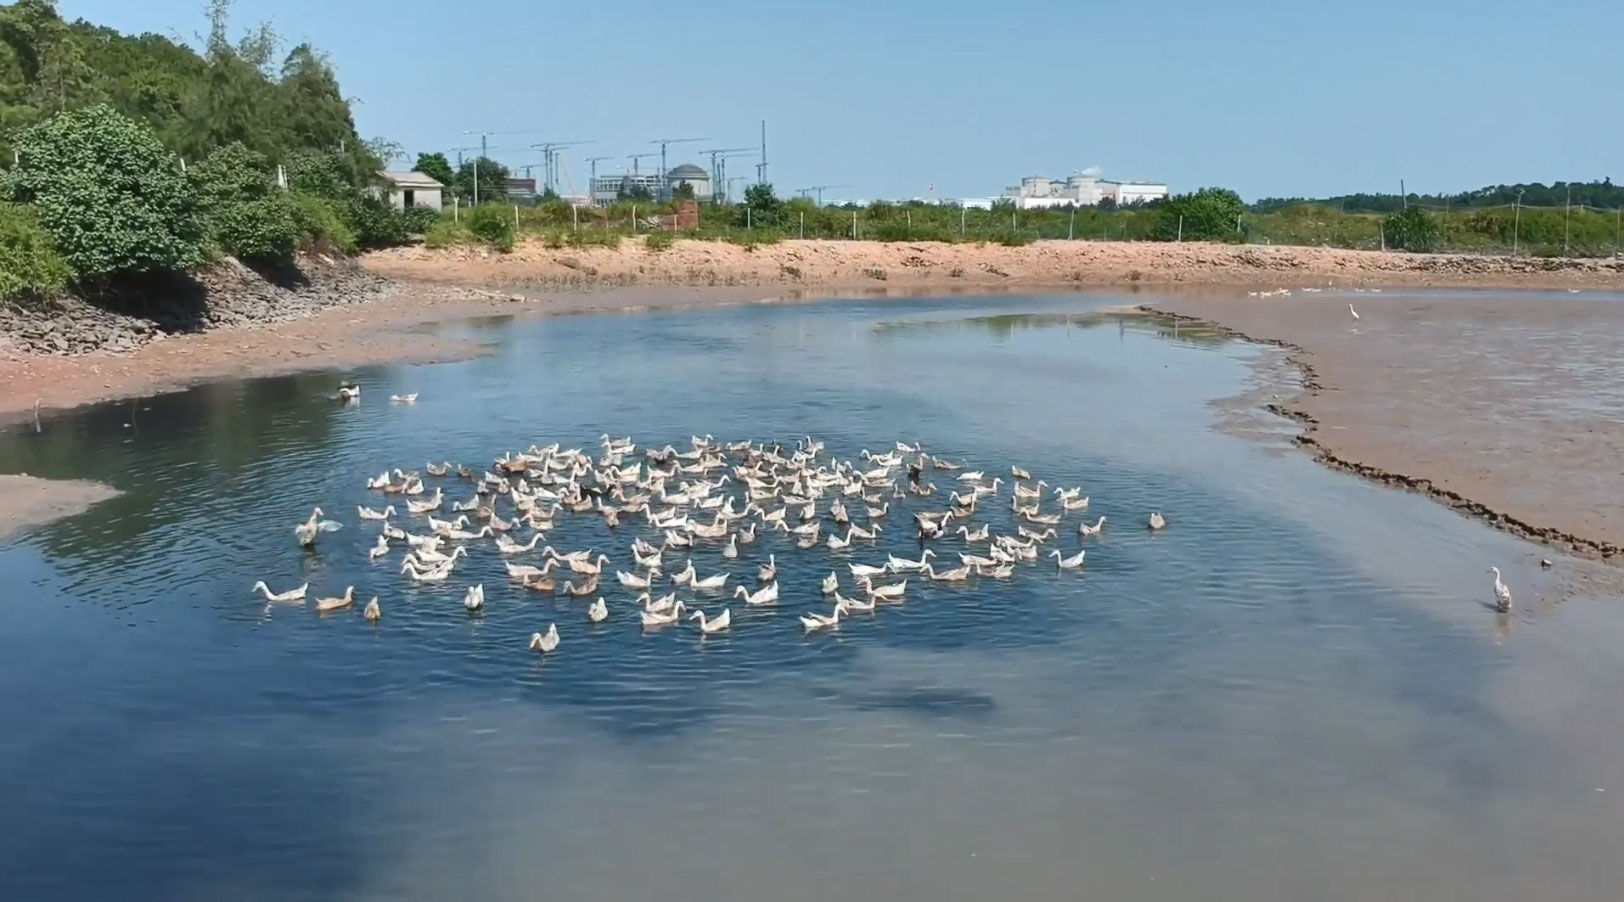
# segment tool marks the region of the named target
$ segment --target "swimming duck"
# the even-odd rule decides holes
[[[769,562],[758,567],[758,581],[764,583],[770,582],[776,579],[777,574],[775,554],[769,554]]]
[[[484,602],[484,592],[482,584],[476,584],[468,589],[465,594],[463,600],[463,606],[470,612],[475,612],[482,609]]]
[[[731,619],[731,609],[725,609],[721,615],[713,619],[707,619],[705,612],[701,610],[697,610],[690,614],[689,619],[698,619],[702,634],[711,634],[725,631],[730,627]]]
[[[1168,523],[1160,512],[1153,512],[1149,515],[1148,524],[1148,529],[1152,531],[1158,531],[1165,528]]]
[[[251,591],[260,592],[266,600],[272,602],[286,602],[301,601],[305,599],[308,587],[308,582],[293,589],[278,593],[272,593],[264,581],[260,581],[255,583]]]
[[[1082,536],[1097,536],[1101,534],[1107,518],[1103,515],[1099,517],[1097,522],[1091,526],[1085,522],[1079,525],[1079,534]]]
[[[606,620],[609,615],[607,605],[604,598],[600,597],[587,609],[587,616],[590,622],[595,623],[600,623]]]
[[[682,601],[677,601],[671,610],[664,612],[652,612],[648,610],[639,610],[639,616],[642,624],[645,628],[662,626],[676,623],[686,608]]]
[[[559,644],[560,638],[555,624],[550,624],[546,633],[533,633],[529,645],[530,649],[545,654],[555,651]]]
[[[376,560],[387,555],[390,549],[387,538],[380,534],[377,539],[377,542],[368,552],[370,560]]]
[[[411,404],[415,404],[419,396],[418,393],[411,393],[409,394],[398,394],[390,396],[390,401],[394,403]]]
[[[838,604],[834,607],[832,615],[823,615],[812,612],[801,615],[799,619],[804,628],[807,632],[825,629],[837,629],[840,617],[846,610],[844,606]]]
[[[443,490],[437,487],[433,497],[427,501],[407,500],[408,511],[415,514],[425,514],[439,510],[443,501]]]
[[[839,584],[837,574],[834,570],[829,575],[822,580],[820,587],[823,594],[829,594],[837,592]]]
[[[935,571],[933,567],[927,567],[924,572],[933,580],[945,582],[959,582],[966,581],[970,574],[970,567],[966,565],[962,567],[940,572]]]
[[[1064,558],[1059,550],[1053,550],[1050,556],[1056,559],[1057,569],[1080,569],[1083,565],[1086,551],[1080,550],[1074,555]]]
[[[931,558],[935,557],[935,552],[929,548],[922,551],[920,559],[915,561],[893,555],[888,555],[888,561],[886,567],[881,571],[888,570],[895,572],[917,572],[925,569]]]
[[[367,621],[376,623],[381,620],[381,609],[378,598],[374,596],[365,607],[363,611],[363,616]]]
[[[722,556],[727,559],[734,559],[738,558],[737,538],[736,536],[730,536],[727,544],[722,551]]]
[[[597,591],[599,583],[599,576],[593,575],[580,585],[576,586],[573,582],[566,581],[564,588],[567,594],[575,597],[579,597],[593,594]]]
[[[340,402],[349,402],[359,400],[361,393],[360,387],[357,383],[351,382],[343,382],[338,386],[336,397]]]
[[[349,586],[342,597],[333,597],[317,598],[315,602],[316,610],[321,613],[342,609],[353,604],[354,586]]]
[[[318,519],[323,515],[322,509],[316,506],[308,520],[295,526],[293,531],[299,544],[306,548],[313,548],[319,533],[335,531],[341,528],[341,524],[335,521]]]
[[[736,587],[734,597],[743,597],[747,605],[754,606],[770,605],[777,602],[779,595],[779,586],[777,582],[773,582],[768,585],[752,593],[742,586]]]
[[[360,520],[381,521],[386,520],[395,514],[395,510],[391,504],[381,511],[363,506],[358,506],[358,516]]]
[[[870,578],[865,578],[861,584],[864,589],[871,597],[890,601],[902,598],[905,594],[908,583],[907,580],[884,586],[875,586]]]
[[[714,576],[702,578],[693,578],[690,583],[691,587],[696,590],[719,590],[723,589],[730,575],[729,573],[722,573]]]

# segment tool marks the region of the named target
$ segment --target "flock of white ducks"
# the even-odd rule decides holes
[[[764,534],[781,533],[799,550],[845,557],[888,531],[910,529],[923,547],[917,560],[890,554],[882,565],[846,560],[820,579],[819,593],[831,603],[828,611],[805,611],[797,618],[807,632],[839,629],[842,618],[903,602],[911,580],[958,584],[980,579],[1010,579],[1018,567],[1053,559],[1056,572],[1082,570],[1087,552],[1042,547],[1058,538],[1066,516],[1089,509],[1089,499],[1080,488],[1052,488],[1022,467],[1010,467],[1010,513],[1001,530],[977,517],[1000,508],[1004,479],[927,454],[920,446],[900,443],[880,455],[864,450],[856,461],[827,457],[823,443],[804,438],[792,447],[692,437],[689,450],[640,448],[630,439],[602,436],[599,456],[555,445],[502,455],[482,474],[448,462],[426,465],[425,476],[396,469],[366,480],[366,489],[399,498],[414,526],[396,521],[396,504],[357,507],[358,520],[378,524],[379,532],[367,555],[375,563],[404,548],[398,572],[416,584],[448,582],[475,543],[490,541],[515,587],[543,594],[593,597],[585,616],[594,625],[613,619],[601,586],[607,577],[636,599],[629,603],[645,630],[692,622],[702,635],[722,634],[735,626],[731,607],[704,609],[727,597],[751,609],[777,606],[781,586],[776,550],[755,566],[753,585],[734,572],[700,573],[691,557],[696,547],[719,547],[723,560],[732,561]],[[561,551],[546,543],[562,514],[602,518],[611,529],[637,532],[627,551],[628,569],[615,569],[610,555],[589,550]],[[341,528],[318,508],[293,529],[299,545],[311,550],[323,534]],[[545,655],[555,653],[562,642],[556,622],[530,636],[529,648]],[[271,603],[303,603],[309,584],[278,593],[259,581],[252,589]],[[448,502],[443,484],[430,491],[424,479],[458,479],[472,486],[471,498]],[[350,585],[341,596],[316,598],[319,613],[353,608],[356,590]],[[470,615],[484,611],[486,587],[481,583],[466,587],[461,602]],[[1105,516],[1076,526],[1078,540],[1102,535]],[[362,609],[366,620],[379,622],[383,611],[376,595]],[[893,522],[893,506],[913,503],[908,526]],[[1154,532],[1168,526],[1162,513],[1152,512],[1145,525]],[[957,557],[957,565],[939,568],[938,561]],[[843,578],[852,587],[850,596],[841,593]],[[952,480],[939,489],[932,478]],[[450,520],[435,516],[449,507]]]

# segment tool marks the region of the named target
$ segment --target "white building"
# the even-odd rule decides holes
[[[398,210],[420,207],[441,211],[443,204],[444,186],[432,177],[420,172],[385,171],[379,174],[392,205]]]
[[[1165,199],[1170,195],[1167,184],[1146,182],[1104,182],[1105,196],[1112,198],[1120,207]]]
[[[1097,170],[1087,170],[1071,175],[1063,181],[1039,175],[1024,177],[1019,185],[1007,187],[1003,196],[1012,201],[1018,209],[1035,209],[1074,206],[1095,206],[1108,197],[1119,204],[1138,203],[1167,196],[1167,185],[1144,182],[1116,182],[1103,180]]]

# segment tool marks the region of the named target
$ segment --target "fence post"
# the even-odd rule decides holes
[[[1381,250],[1385,251],[1387,250],[1385,242],[1385,224],[1379,221],[1378,222],[1378,226],[1381,245]]]
[[[572,231],[579,231],[579,206],[572,203]]]
[[[631,210],[631,229],[633,234],[636,234],[637,230],[636,205],[633,203]]]
[[[907,236],[911,240],[911,210],[905,211],[906,219]]]
[[[747,206],[747,230],[753,229],[753,209]]]
[[[1519,250],[1520,212],[1520,197],[1514,204],[1514,235],[1513,256],[1517,255]]]
[[[854,210],[852,216],[852,239],[857,241],[858,233],[858,216],[857,211]]]
[[[1624,228],[1624,207],[1620,207],[1615,213],[1615,257],[1620,256],[1620,238],[1621,228]]]
[[[1182,233],[1184,217],[1181,213],[1179,218],[1177,243],[1182,243]]]
[[[961,237],[965,235],[967,207],[961,205],[961,227],[960,231]]]
[[[804,211],[801,211],[799,215],[799,236],[801,240],[804,240]]]
[[[460,198],[454,195],[453,202],[454,223],[460,223]]]
[[[513,208],[514,212],[514,217],[515,235],[517,235],[519,228],[519,209],[516,203]]]
[[[1074,236],[1075,217],[1076,209],[1074,205],[1071,210],[1068,226],[1068,241],[1072,240]]]

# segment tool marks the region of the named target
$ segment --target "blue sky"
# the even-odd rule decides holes
[[[463,131],[529,131],[490,138],[494,156],[514,166],[540,161],[526,146],[542,140],[593,140],[565,158],[577,184],[584,183],[585,157],[648,152],[652,138],[705,136],[699,147],[755,145],[761,119],[768,119],[770,176],[783,196],[809,184],[843,185],[828,197],[893,197],[994,195],[1021,176],[1100,167],[1108,178],[1166,180],[1177,192],[1211,184],[1233,187],[1247,197],[1397,190],[1401,177],[1412,191],[1459,190],[1503,182],[1623,178],[1619,148],[1624,145],[1624,67],[1610,46],[1624,30],[1621,0],[1368,0],[1360,3],[1152,0],[1107,5],[1056,0],[855,0],[521,3],[478,0],[431,4],[392,0],[237,0],[236,27],[268,20],[291,44],[307,40],[331,55],[364,135],[389,137],[415,152],[476,144]],[[204,29],[203,0],[59,0],[62,13],[129,31],[149,31],[190,39]],[[671,148],[671,163],[698,156]],[[744,175],[753,161],[741,160],[729,172]]]

